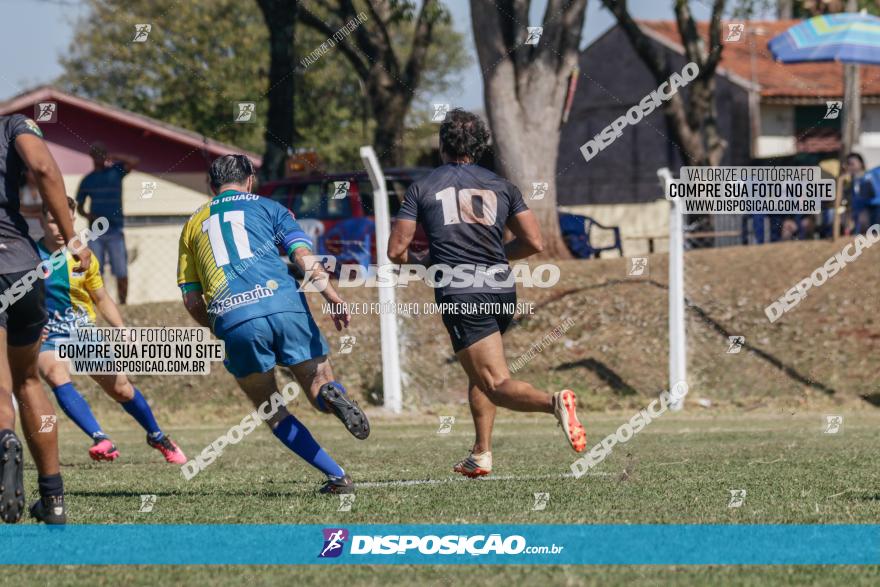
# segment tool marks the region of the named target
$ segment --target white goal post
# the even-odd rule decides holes
[[[394,285],[379,285],[378,290],[380,309],[380,325],[382,372],[384,407],[393,413],[400,413],[402,409],[401,376],[399,358],[398,334],[396,313],[383,311],[396,306]],[[360,156],[369,175],[373,190],[373,205],[375,217],[377,265],[381,266],[391,263],[386,254],[390,233],[390,216],[388,196],[385,177],[372,146],[362,146],[360,150]]]
[[[680,383],[687,383],[684,287],[684,269],[683,252],[684,248],[683,219],[681,204],[673,200],[670,204],[669,223],[669,271],[668,276],[669,326],[669,392],[677,390]],[[666,196],[668,183],[674,178],[668,168],[663,168],[656,171]],[[673,394],[673,400],[669,408],[676,411],[683,409],[684,397]]]

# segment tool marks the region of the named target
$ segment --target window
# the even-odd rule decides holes
[[[323,195],[322,186],[320,183],[311,183],[307,184],[294,186],[295,193],[290,208],[296,218],[321,218],[321,207]]]
[[[798,153],[830,153],[839,150],[842,146],[842,118],[840,114],[835,118],[825,118],[827,111],[827,105],[814,106],[806,105],[794,106],[796,149]]]
[[[328,182],[326,186],[324,202],[325,207],[322,218],[329,219],[339,219],[351,217],[351,202],[348,192],[345,197],[337,198],[333,197],[336,192],[335,182]]]

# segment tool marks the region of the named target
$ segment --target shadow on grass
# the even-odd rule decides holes
[[[592,371],[604,382],[611,387],[614,393],[620,396],[632,396],[638,394],[637,390],[625,382],[615,371],[599,360],[591,358],[576,361],[563,363],[555,367],[553,371],[561,371],[579,368],[585,368]]]

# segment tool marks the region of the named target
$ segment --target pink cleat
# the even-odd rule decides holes
[[[119,458],[120,454],[115,446],[109,438],[103,438],[95,443],[89,450],[89,455],[92,460],[97,461],[113,461]]]
[[[182,465],[187,462],[187,458],[179,447],[167,436],[163,436],[160,440],[156,441],[152,440],[148,436],[147,441],[148,445],[160,451],[168,463]]]

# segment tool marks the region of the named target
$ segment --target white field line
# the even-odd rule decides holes
[[[454,483],[473,482],[486,483],[496,481],[533,481],[570,478],[574,478],[573,473],[563,473],[565,474],[528,476],[518,476],[514,475],[492,476],[474,479],[462,477],[452,477],[441,479],[407,480],[378,481],[374,482],[356,482],[357,488],[399,487],[429,485],[438,485]],[[617,474],[609,472],[587,472],[585,476],[609,476]]]

